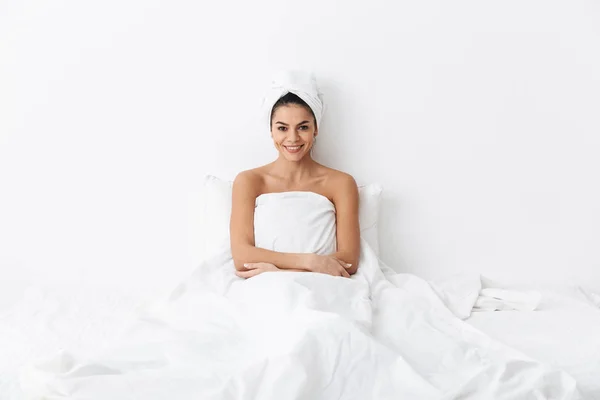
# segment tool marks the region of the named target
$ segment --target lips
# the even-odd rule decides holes
[[[287,152],[292,154],[300,152],[304,145],[303,143],[302,145],[292,146],[287,146],[283,145]]]

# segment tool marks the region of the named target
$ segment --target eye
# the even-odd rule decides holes
[[[286,131],[287,129],[287,128],[283,126],[279,126],[277,129],[280,131]]]
[[[307,130],[308,128],[308,126],[304,125],[302,126],[300,126],[299,129],[302,130]]]

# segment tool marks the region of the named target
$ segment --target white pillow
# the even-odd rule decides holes
[[[200,241],[199,252],[194,258],[201,260],[211,256],[230,244],[229,227],[232,202],[232,182],[221,179],[212,175],[205,175],[199,200],[201,204],[199,212],[194,212],[191,219],[191,223],[199,226],[199,232],[197,226],[189,227],[197,233],[190,235],[194,238],[192,246],[197,249],[197,241]],[[379,210],[382,187],[376,184],[359,186],[359,220],[361,236],[371,247],[379,256],[378,224]],[[193,208],[199,205],[189,204]],[[197,253],[192,249],[192,254]]]

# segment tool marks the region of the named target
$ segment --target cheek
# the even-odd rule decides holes
[[[279,147],[283,139],[283,138],[280,134],[274,133],[272,133],[272,139],[275,147]]]
[[[311,142],[313,140],[314,134],[311,130],[310,132],[306,132],[302,134],[302,139],[306,142]]]
[[[285,133],[284,133],[280,131],[272,131],[271,135],[274,142],[279,143],[283,142],[284,141],[286,137]]]

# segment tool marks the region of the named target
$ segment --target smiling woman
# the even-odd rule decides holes
[[[318,132],[316,128],[316,119],[310,107],[299,97],[292,93],[288,93],[279,99],[273,107],[271,122],[271,127],[272,135],[275,145],[278,150],[285,150],[284,156],[292,154],[297,156],[295,159],[301,158],[303,152],[310,152],[315,143]],[[286,122],[282,121],[290,121],[291,125]]]
[[[285,270],[318,272],[338,276],[348,277],[357,271],[359,258],[360,236],[358,217],[358,188],[353,177],[345,173],[325,166],[314,161],[311,155],[319,130],[323,109],[323,101],[314,77],[310,74],[289,72],[274,80],[265,104],[269,109],[269,128],[278,156],[272,163],[238,174],[234,182],[230,228],[231,248],[237,275],[244,278],[250,278],[263,272]],[[296,252],[282,252],[256,245],[254,216],[257,198],[265,193],[312,192],[328,199],[334,205],[336,230],[334,250],[310,253]],[[297,225],[303,225],[301,219]]]

